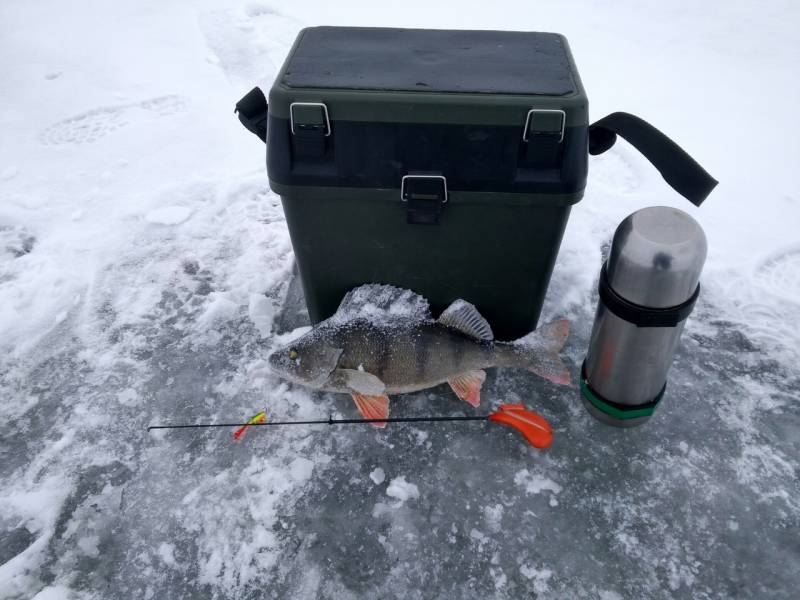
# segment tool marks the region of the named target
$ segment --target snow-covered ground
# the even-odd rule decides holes
[[[800,451],[800,233],[798,84],[800,8],[793,2],[470,2],[448,3],[237,2],[6,2],[0,12],[0,598],[549,598],[792,598],[800,584],[798,455]],[[546,452],[533,451],[508,430],[476,424],[329,430],[299,427],[249,432],[242,444],[218,430],[146,434],[148,423],[239,420],[266,408],[270,418],[325,418],[330,412],[353,413],[349,397],[308,393],[275,380],[264,368],[267,350],[304,322],[292,273],[292,254],[279,201],[266,187],[263,144],[239,126],[232,105],[256,83],[268,88],[298,29],[314,23],[558,31],[568,36],[590,98],[593,119],[620,109],[641,115],[671,135],[722,182],[701,210],[690,206],[625,142],[592,161],[587,196],[572,212],[543,317],[567,315],[575,324],[565,352],[575,373],[585,353],[603,247],[622,218],[637,208],[661,203],[686,209],[704,226],[710,247],[701,300],[688,325],[663,406],[648,425],[628,431],[605,428],[586,414],[575,392],[511,370],[489,374],[483,404],[520,400],[538,408],[556,427],[556,444]],[[443,388],[394,400],[395,415],[466,412]]]

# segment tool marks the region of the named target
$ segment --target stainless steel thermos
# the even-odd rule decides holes
[[[699,280],[707,250],[706,236],[698,223],[682,210],[666,207],[649,207],[630,214],[616,229],[608,259],[601,269],[599,288],[600,296],[588,350],[581,372],[581,394],[584,404],[595,417],[608,424],[624,427],[636,426],[649,419],[665,392],[667,376],[686,319],[691,312],[699,292]]]

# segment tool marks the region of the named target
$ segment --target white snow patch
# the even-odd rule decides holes
[[[490,573],[496,590],[500,590],[506,587],[507,583],[507,578],[501,567],[490,567]]]
[[[197,318],[196,329],[202,330],[213,328],[223,322],[232,318],[238,313],[240,306],[231,299],[231,294],[226,292],[211,292],[209,295],[209,302],[206,304],[204,312]]]
[[[425,298],[410,290],[379,284],[366,284],[351,290],[343,300],[340,308],[328,321],[335,323],[343,323],[357,317],[366,318],[374,322],[389,321],[402,317],[423,319],[430,318],[430,310],[428,302]]]
[[[290,468],[289,473],[294,480],[298,482],[304,482],[311,478],[314,466],[314,462],[305,458],[299,457],[293,460],[290,464]]]
[[[289,344],[298,339],[312,330],[312,326],[303,326],[281,335],[277,335],[273,336],[274,346],[277,347],[281,347]]]
[[[166,206],[149,211],[145,215],[145,220],[150,223],[162,225],[177,225],[186,221],[192,215],[192,210],[186,207],[180,206]]]
[[[503,505],[498,503],[494,505],[488,505],[483,508],[484,516],[488,526],[491,531],[496,532],[500,531],[502,518],[504,513],[504,509]]]
[[[174,555],[175,548],[173,544],[165,542],[162,542],[159,546],[157,552],[159,556],[166,565],[174,568],[176,565],[176,561]]]
[[[0,173],[0,180],[8,180],[14,178],[19,172],[19,168],[13,165],[4,168]]]
[[[418,499],[420,494],[417,485],[406,481],[405,476],[399,476],[393,479],[392,479],[387,488],[386,494],[391,497],[397,499],[396,508],[402,505],[407,501],[413,499]]]
[[[77,598],[77,594],[72,590],[62,585],[56,585],[50,586],[44,588],[35,595],[31,600],[72,600]]]
[[[527,494],[539,494],[544,491],[550,491],[557,495],[561,490],[561,486],[549,478],[539,473],[533,473],[526,468],[517,472],[514,477],[514,481],[516,485],[523,487]]]
[[[416,445],[422,445],[428,441],[430,433],[427,431],[415,428],[411,430],[411,434],[416,438]]]
[[[641,550],[641,544],[636,536],[625,532],[618,532],[614,535],[626,554],[630,556],[638,556]]]
[[[44,401],[62,380],[70,384],[45,435],[11,455],[26,457],[26,466],[0,482],[0,516],[23,523],[35,538],[29,547],[0,566],[0,596],[58,600],[79,595],[57,584],[41,590],[39,576],[62,504],[85,474],[87,456],[142,465],[135,481],[149,483],[148,493],[162,494],[148,512],[137,512],[135,499],[122,516],[133,548],[131,570],[147,565],[140,578],[159,586],[160,532],[146,517],[162,513],[196,544],[199,565],[210,595],[237,597],[288,554],[270,528],[301,493],[314,470],[291,462],[300,453],[317,465],[329,459],[302,447],[303,432],[281,431],[277,444],[260,446],[248,467],[246,447],[227,449],[225,436],[193,439],[161,431],[141,446],[140,423],[117,397],[120,390],[139,389],[158,369],[174,367],[163,353],[154,364],[136,354],[160,350],[137,325],[173,321],[179,310],[204,310],[214,297],[187,297],[195,283],[180,267],[182,257],[196,254],[212,287],[230,295],[221,320],[200,323],[194,337],[208,343],[231,315],[249,316],[261,335],[269,335],[266,308],[251,298],[268,291],[277,302],[287,284],[293,260],[279,199],[264,186],[263,146],[236,124],[229,105],[256,82],[271,81],[298,30],[329,9],[357,24],[390,25],[392,11],[380,6],[297,4],[230,6],[174,4],[153,19],[150,5],[126,2],[81,5],[19,2],[4,5],[3,55],[16,58],[0,103],[4,140],[0,154],[0,380],[13,379],[0,418],[29,425],[54,415]],[[763,344],[760,356],[785,362],[795,374],[800,343],[800,253],[796,243],[800,201],[797,191],[798,123],[781,117],[793,110],[795,82],[785,78],[798,61],[791,43],[798,9],[739,3],[731,10],[723,3],[648,10],[658,18],[640,19],[627,6],[603,5],[611,17],[638,24],[624,36],[594,27],[594,12],[549,2],[533,15],[517,10],[520,29],[565,27],[599,116],[618,107],[622,87],[629,107],[672,135],[722,182],[702,209],[692,212],[709,234],[709,259],[703,276],[704,296],[715,308],[714,319],[729,320]],[[650,203],[688,207],[622,139],[608,153],[592,158],[586,199],[571,212],[544,310],[580,314],[592,304],[602,246],[625,215]],[[714,477],[718,489],[735,494],[740,483],[790,506],[776,522],[788,522],[799,513],[791,484],[798,464],[781,437],[761,424],[792,407],[764,387],[735,381],[747,392],[719,398],[720,426],[728,426],[741,455],[733,458],[736,478]],[[305,393],[275,387],[270,400],[296,418],[318,416],[321,407]],[[197,372],[197,405],[220,417],[251,402],[231,395],[216,407],[206,393],[218,383]],[[735,127],[742,107],[770,105],[771,111],[750,111],[748,169],[741,169]],[[627,539],[638,562],[667,569],[662,551],[642,527],[642,541]],[[739,88],[742,101],[723,108],[684,103],[686,89],[704,88],[709,99]],[[507,10],[475,10],[458,27],[508,29]],[[632,503],[620,509],[661,526],[664,517],[647,503],[634,504],[643,482],[628,480]],[[558,493],[544,471],[520,477],[518,494]],[[17,371],[43,365],[53,352],[65,354],[28,386],[14,387]],[[452,26],[452,10],[429,5],[434,26]],[[74,575],[68,559],[49,563],[56,583]],[[677,445],[688,465],[702,465],[703,437],[687,452]],[[293,597],[318,597],[319,571],[306,565],[312,586]],[[670,553],[711,551],[715,549],[690,538]],[[164,460],[186,477],[146,475]],[[69,530],[82,531],[81,509],[95,516],[90,501],[81,501]],[[154,423],[170,408],[168,400],[146,406]],[[690,576],[671,565],[669,584],[677,587]],[[51,109],[45,122],[38,118],[44,85]],[[631,63],[615,75],[601,65],[617,59]],[[562,485],[584,485],[579,473],[565,472]],[[667,56],[659,70],[645,69],[653,54]],[[399,567],[385,581],[391,587],[408,574]],[[788,93],[773,94],[771,82],[789,81]],[[698,312],[688,322],[687,333],[703,329]],[[228,349],[207,344],[196,352],[216,351],[226,361]],[[174,394],[188,382],[183,371],[168,391]],[[646,573],[631,582],[647,596]],[[55,43],[53,32],[69,32],[70,43]],[[188,22],[196,35],[170,35]],[[623,81],[632,70],[642,75],[636,86]],[[620,549],[611,547],[608,564],[619,564]],[[674,52],[674,31],[683,31],[682,48]],[[117,589],[87,591],[90,596],[120,594]],[[741,73],[749,73],[755,84],[740,88]],[[601,600],[620,600],[620,593],[600,592]],[[195,399],[177,397],[176,413]],[[185,341],[176,333],[166,355]],[[69,382],[71,369],[86,375]],[[398,548],[397,538],[390,536],[386,547]],[[170,92],[191,96],[193,106]],[[189,593],[203,582],[186,581]]]
[[[385,481],[385,473],[382,468],[378,467],[371,471],[369,475],[370,479],[375,483],[373,484],[379,485]]]
[[[77,543],[78,548],[86,555],[94,557],[99,555],[98,545],[100,540],[98,536],[92,535],[90,536],[85,536],[78,538]]]
[[[275,309],[271,301],[262,294],[251,294],[248,309],[248,314],[256,329],[262,337],[266,337],[271,333]]]
[[[139,395],[134,388],[127,388],[117,393],[117,400],[122,404],[128,406],[132,406],[140,403],[141,399]]]
[[[545,568],[537,568],[528,564],[524,564],[520,566],[520,573],[525,577],[533,582],[533,589],[538,594],[546,593],[549,589],[549,581],[553,574],[552,570]]]
[[[36,535],[35,541],[23,551],[0,566],[0,589],[12,596],[16,595],[24,597],[29,589],[38,582],[37,566],[45,555],[48,542],[54,531],[56,521],[60,508],[72,489],[68,481],[58,476],[50,476],[34,484],[33,476],[27,474],[22,478],[18,472],[13,484],[0,489],[0,514],[6,519],[13,519],[24,524],[27,529]],[[50,456],[44,456],[41,462],[45,465],[51,461]],[[37,473],[39,467],[32,464],[29,472]],[[53,594],[61,590],[60,586],[55,586]]]

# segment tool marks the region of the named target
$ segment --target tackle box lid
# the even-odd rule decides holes
[[[302,29],[270,92],[270,113],[287,119],[292,102],[326,102],[332,119],[356,121],[431,122],[473,123],[505,125],[516,124],[528,108],[565,110],[567,126],[588,125],[588,109],[585,94],[566,40],[561,34],[538,32],[415,29],[323,26]]]
[[[282,75],[283,84],[292,88],[328,88],[374,90],[490,93],[563,96],[575,91],[572,69],[561,36],[553,33],[365,28],[318,27],[305,30],[289,59]]]
[[[531,201],[560,205],[578,202],[587,183],[588,103],[565,38],[559,34],[532,32],[338,27],[325,26],[302,29],[270,91],[267,132],[267,165],[272,190],[288,196],[301,187],[396,190],[397,198],[447,202],[448,197],[458,201],[463,193],[489,194],[498,202],[501,194],[524,194]]]

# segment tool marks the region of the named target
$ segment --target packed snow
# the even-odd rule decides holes
[[[633,0],[535,4],[521,2],[393,3],[254,1],[66,3],[8,1],[0,5],[0,410],[0,599],[249,598],[793,598],[800,583],[798,455],[800,360],[800,205],[796,169],[800,153],[800,126],[796,118],[799,7],[789,0],[640,3]],[[587,196],[572,210],[542,317],[568,316],[573,329],[564,352],[574,377],[585,354],[596,298],[597,273],[616,224],[637,208],[663,204],[687,210],[704,227],[710,244],[700,300],[687,325],[662,406],[647,425],[630,431],[605,428],[585,412],[576,392],[513,370],[492,371],[484,386],[482,411],[502,401],[525,402],[553,423],[556,443],[544,453],[530,448],[512,430],[481,422],[403,426],[254,428],[238,443],[228,429],[146,432],[151,424],[240,421],[266,409],[269,421],[355,415],[349,397],[310,392],[274,378],[264,361],[269,350],[309,331],[280,200],[266,185],[263,145],[233,115],[233,104],[255,84],[267,89],[300,28],[317,24],[558,31],[569,38],[596,119],[618,109],[641,115],[676,139],[722,183],[699,210],[674,193],[644,158],[622,140],[607,154],[591,158]],[[394,399],[395,415],[473,414],[444,387]]]
[[[371,479],[375,485],[381,485],[385,480],[385,473],[383,469],[378,467],[369,473],[370,480]]]
[[[393,479],[389,484],[386,490],[387,495],[397,500],[396,505],[397,506],[403,505],[406,501],[419,498],[419,488],[413,483],[406,481],[405,476],[400,476]]]

